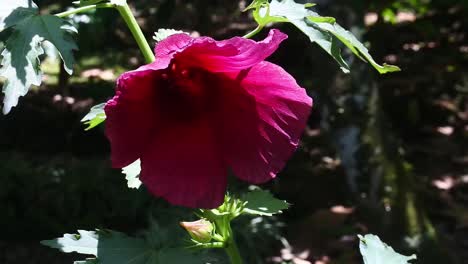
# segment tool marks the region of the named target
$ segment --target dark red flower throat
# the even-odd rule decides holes
[[[161,70],[155,84],[157,104],[160,108],[161,114],[169,120],[178,121],[186,121],[195,120],[209,112],[212,112],[216,102],[215,98],[217,93],[215,86],[215,81],[213,75],[200,68],[191,67],[187,67],[180,61],[174,60],[167,69]]]

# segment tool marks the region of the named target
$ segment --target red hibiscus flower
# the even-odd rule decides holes
[[[253,183],[263,183],[275,177],[296,148],[311,108],[312,100],[290,75],[280,67],[265,61],[288,36],[277,30],[272,30],[267,38],[260,42],[237,37],[221,41],[206,37],[193,38],[185,34],[172,35],[158,44],[155,50],[157,58],[155,62],[123,74],[117,81],[116,95],[106,103],[106,133],[111,145],[113,166],[120,169],[141,158],[141,170],[140,179],[150,192],[167,200],[172,204],[200,208],[212,208],[218,206],[223,200],[226,187],[227,174],[229,169],[240,179]]]

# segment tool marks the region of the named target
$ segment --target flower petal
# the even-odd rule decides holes
[[[300,137],[305,127],[312,104],[312,100],[290,75],[279,66],[266,62],[261,62],[249,70],[241,71],[237,76],[241,88],[236,91],[232,88],[223,96],[230,96],[224,100],[226,102],[221,113],[223,119],[229,121],[222,124],[222,135],[221,141],[223,145],[226,162],[232,169],[235,175],[244,180],[254,183],[262,183],[271,179],[284,167],[285,163],[296,149]]]
[[[156,62],[166,66],[167,67],[170,63],[176,53],[178,53],[182,51],[190,45],[194,39],[187,34],[183,33],[175,34],[168,37],[157,44],[155,48]]]
[[[141,158],[142,169],[140,178],[150,192],[167,200],[172,204],[196,208],[213,208],[218,206],[222,203],[226,187],[226,169],[218,150],[218,146],[214,140],[214,131],[207,120],[197,120],[196,122],[182,123],[167,125],[165,130],[156,134]]]
[[[241,37],[235,37],[229,40],[221,41],[222,45],[230,45],[235,46],[238,50],[238,54],[235,56],[226,58],[218,57],[220,58],[213,57],[213,63],[211,66],[213,71],[232,71],[250,68],[251,67],[263,61],[277,50],[282,41],[283,41],[289,37],[280,31],[275,29],[272,29],[263,41],[257,42]]]
[[[226,40],[220,41],[216,41],[216,45],[212,45],[212,42],[208,39],[199,38],[195,40],[193,46],[188,47],[184,54],[187,53],[194,65],[198,65],[212,72],[224,72],[237,71],[249,68],[264,60],[272,54],[277,49],[281,42],[287,38],[287,35],[275,29],[274,29],[269,32],[269,36],[262,41],[258,42],[240,37],[236,37]],[[236,48],[234,53],[231,48]]]
[[[174,58],[188,67],[200,67],[212,72],[226,72],[237,71],[249,68],[262,61],[272,54],[278,47],[282,41],[286,39],[287,35],[274,28],[263,41],[258,42],[240,37],[235,37],[227,40],[217,41],[211,38],[207,37],[192,38],[185,34],[175,34],[160,42],[155,49],[157,60],[161,60],[167,64]]]
[[[143,150],[150,138],[151,133],[153,132],[157,117],[153,100],[155,93],[154,85],[156,76],[153,71],[136,70],[131,72],[124,73],[117,81],[116,95],[112,99],[108,101],[105,107],[106,119],[106,135],[110,142],[111,148],[111,158],[113,167],[120,168],[127,166],[139,158]]]

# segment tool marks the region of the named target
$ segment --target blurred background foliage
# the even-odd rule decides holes
[[[400,66],[403,72],[380,76],[369,66],[345,54],[352,67],[352,74],[344,75],[333,60],[290,25],[276,25],[290,37],[270,60],[281,65],[290,72],[314,99],[314,108],[300,148],[277,179],[264,186],[292,204],[291,209],[277,219],[256,218],[237,221],[247,263],[362,263],[358,254],[356,233],[376,233],[400,252],[418,254],[418,263],[468,263],[468,1],[462,0],[316,0],[320,15],[336,17],[338,22],[366,41],[375,59]],[[155,222],[162,225],[192,218],[187,209],[172,207],[150,196],[143,190],[129,190],[121,172],[109,168],[109,146],[100,127],[86,133],[79,121],[93,105],[103,102],[113,94],[114,80],[124,71],[142,65],[142,57],[124,23],[114,10],[100,10],[72,18],[80,30],[78,64],[72,77],[67,76],[55,59],[47,59],[43,66],[46,73],[44,84],[28,94],[9,115],[0,117],[0,206],[1,210],[0,263],[70,263],[76,258],[41,247],[37,241],[81,229],[108,228],[131,233],[140,232]],[[256,27],[249,14],[240,12],[249,3],[245,1],[205,0],[128,0],[149,40],[158,28],[173,28],[220,39],[243,34]],[[43,0],[37,2],[44,14],[62,11],[72,6],[69,0]],[[266,29],[258,38],[266,35]]]

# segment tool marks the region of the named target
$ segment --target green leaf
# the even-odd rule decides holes
[[[73,264],[97,264],[100,262],[97,259],[93,258],[88,258],[88,259],[81,261],[74,261]]]
[[[101,264],[111,264],[120,263],[124,264],[151,263],[155,263],[148,260],[152,258],[153,250],[147,245],[146,241],[140,238],[130,237],[122,233],[114,231],[107,231],[99,233],[99,242],[96,256]]]
[[[332,17],[327,17],[315,16],[308,16],[310,17],[306,17],[312,22],[317,23],[336,23],[336,19]]]
[[[269,23],[276,22],[288,22],[294,25],[309,37],[310,41],[316,43],[334,58],[344,73],[349,73],[350,67],[342,57],[339,45],[340,42],[346,46],[358,57],[368,62],[381,74],[398,71],[401,70],[396,66],[384,64],[380,65],[372,58],[367,49],[354,35],[337,24],[335,19],[331,17],[323,17],[307,8],[314,6],[310,4],[299,4],[291,0],[271,0],[271,3],[267,0],[254,0],[246,9],[254,9],[253,14],[255,19],[259,25],[264,26]]]
[[[64,237],[52,240],[42,241],[41,244],[54,248],[66,253],[75,252],[94,256],[98,259],[88,259],[84,261],[78,261],[74,264],[92,264],[96,263],[103,264],[146,264],[150,263],[159,264],[174,263],[199,264],[203,263],[201,258],[182,248],[164,247],[164,245],[159,248],[153,245],[143,238],[131,237],[119,232],[107,230],[93,231],[86,231],[80,230],[79,235],[73,234],[65,234]]]
[[[306,3],[305,2],[304,7],[309,8],[317,5],[314,3]]]
[[[110,3],[116,6],[125,6],[127,4],[126,0],[109,0]]]
[[[128,188],[134,188],[138,189],[141,185],[142,183],[139,179],[139,177],[141,169],[141,164],[140,159],[139,159],[134,162],[126,167],[122,168],[122,173],[126,175],[125,180],[126,178],[127,182]]]
[[[333,22],[315,22],[318,27],[332,34],[337,38],[344,44],[357,56],[361,59],[370,63],[379,73],[384,74],[389,72],[393,72],[400,71],[400,68],[396,66],[386,64],[380,65],[373,59],[368,50],[352,33],[348,31],[343,28],[338,24]],[[312,22],[317,19],[322,17],[313,17],[311,16],[307,18]]]
[[[91,255],[97,256],[97,252],[99,237],[97,233],[93,231],[78,230],[78,234],[64,234],[64,236],[53,240],[49,240],[41,241],[41,244],[49,247],[58,249],[63,252],[68,253],[74,252],[82,254]]]
[[[86,131],[87,131],[95,127],[101,123],[105,121],[106,117],[104,110],[105,104],[107,103],[102,103],[97,105],[96,105],[91,108],[89,113],[85,116],[83,118],[81,121],[82,122],[86,125],[87,125]]]
[[[2,55],[3,58],[1,62],[0,75],[6,79],[3,87],[4,99],[3,113],[7,114],[13,107],[17,105],[19,97],[26,95],[31,85],[39,86],[41,84],[42,74],[40,67],[39,56],[43,54],[42,41],[47,40],[56,47],[64,63],[65,70],[72,75],[72,67],[74,63],[73,50],[78,49],[72,38],[72,34],[76,33],[76,29],[62,19],[51,15],[41,15],[37,14],[24,16],[20,19],[16,19],[14,24],[11,24],[13,31],[6,40]]]
[[[270,23],[278,22],[288,22],[290,21],[286,18],[281,16],[272,16],[270,13],[270,3],[266,0],[254,0],[250,5],[243,10],[244,11],[251,10],[249,9],[254,9],[253,14],[254,18],[259,25],[263,27]]]
[[[257,215],[261,215],[270,216],[274,214],[280,213],[289,207],[289,205],[286,201],[277,199],[268,191],[258,189],[248,193],[243,197],[242,201],[246,202],[243,211],[245,213]]]
[[[100,264],[131,263],[146,263],[145,260],[151,257],[151,251],[146,247],[146,243],[144,240],[126,236],[125,234],[113,231],[87,231],[79,230],[79,235],[73,234],[66,234],[61,238],[53,240],[42,241],[41,244],[58,249],[63,252],[68,253],[74,252],[82,254],[92,255],[97,256]]]
[[[80,0],[79,3],[80,6],[84,6],[93,5],[104,1],[106,0]]]
[[[23,45],[24,49],[20,50],[21,46],[17,46],[11,45],[11,42],[25,42],[25,40],[21,34],[15,34],[9,41],[10,51],[8,46],[5,47],[1,55],[3,57],[2,62],[2,67],[0,70],[0,76],[6,78],[3,88],[4,98],[4,102],[3,113],[6,114],[10,111],[12,107],[17,105],[19,97],[25,95],[28,91],[31,85],[39,86],[41,83],[41,72],[39,66],[40,62],[38,57],[44,53],[41,44],[41,38],[36,35],[29,42],[29,46]],[[21,59],[18,54],[24,52]]]
[[[364,264],[409,264],[409,261],[417,258],[416,255],[406,256],[400,254],[394,251],[393,248],[382,242],[378,236],[370,234],[364,236],[358,235],[360,241],[359,248],[364,260]]]
[[[179,30],[171,29],[159,29],[158,31],[154,33],[153,39],[157,42],[159,42],[163,40],[172,35],[182,33],[186,33],[184,32]]]
[[[268,0],[254,0],[242,11],[244,12],[248,10],[255,9],[257,9],[261,7],[261,6],[268,5]]]
[[[37,6],[32,0],[3,0],[0,9],[0,31],[2,31],[6,28],[15,24],[26,16],[26,17],[36,12]]]
[[[149,262],[152,263],[157,263],[164,264],[168,263],[187,264],[200,264],[205,263],[200,256],[198,256],[191,254],[186,248],[185,250],[180,248],[169,248],[162,251],[161,251],[158,257],[157,262]]]

